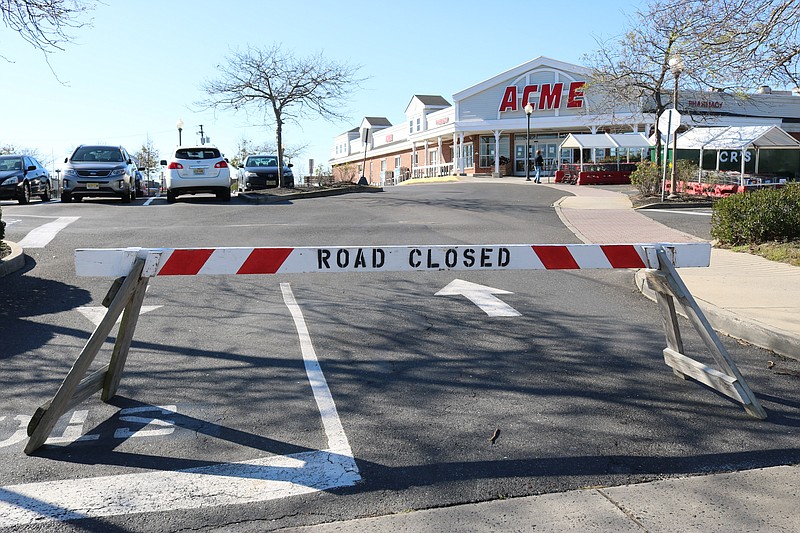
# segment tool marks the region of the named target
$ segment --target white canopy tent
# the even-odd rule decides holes
[[[604,133],[602,134],[569,134],[561,144],[558,150],[569,149],[580,149],[580,164],[584,165],[583,153],[583,149],[592,149],[592,162],[596,162],[595,157],[595,149],[617,149],[618,154],[620,149],[626,149],[626,158],[629,162],[630,152],[631,149],[643,151],[642,150],[649,149],[652,145],[648,138],[642,133],[632,133],[616,134]]]
[[[699,127],[689,130],[678,137],[677,142],[677,149],[700,150],[700,172],[702,172],[704,150],[716,150],[717,154],[716,169],[719,172],[721,151],[739,151],[741,164],[739,185],[744,185],[746,155],[747,149],[754,149],[756,153],[755,168],[755,174],[759,172],[760,149],[800,149],[800,142],[779,127],[774,126],[757,126]]]

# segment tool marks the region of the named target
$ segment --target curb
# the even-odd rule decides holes
[[[796,336],[777,328],[767,326],[751,320],[743,320],[732,313],[703,300],[697,299],[699,304],[714,330],[733,338],[738,339],[795,360],[800,360],[800,342]],[[637,287],[643,295],[656,302],[656,295],[647,285],[644,275],[644,269],[638,269],[635,274],[635,282]],[[686,316],[681,306],[677,305],[676,310],[681,316]]]
[[[22,248],[14,242],[3,240],[2,242],[9,246],[11,249],[11,254],[1,259],[0,260],[0,277],[2,277],[23,268],[25,264],[25,256]]]
[[[244,202],[257,205],[265,204],[278,203],[303,198],[314,198],[356,193],[366,193],[383,192],[383,188],[370,186],[366,187],[361,186],[356,188],[329,189],[317,191],[305,192],[300,192],[283,195],[274,195],[270,194],[258,195],[242,193],[237,196]]]
[[[634,207],[635,210],[644,209],[680,209],[703,208],[713,207],[713,202],[709,201],[697,201],[695,202],[685,202],[681,203],[671,202],[658,202]]]

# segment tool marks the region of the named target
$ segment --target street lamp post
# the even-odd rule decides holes
[[[524,108],[527,118],[526,143],[525,167],[526,181],[531,181],[530,174],[530,167],[529,163],[530,159],[530,120],[533,109],[533,107],[529,101]]]
[[[176,125],[178,132],[178,136],[179,144],[177,145],[181,146],[182,140],[181,138],[182,130],[184,126],[184,122],[180,117],[176,123]]]
[[[674,77],[673,100],[673,109],[677,110],[678,87],[679,77],[685,66],[683,59],[679,55],[675,55],[668,62],[671,71]],[[673,134],[672,161],[670,180],[670,190],[669,199],[675,199],[679,197],[676,191],[676,167],[677,139],[678,133],[676,128]]]

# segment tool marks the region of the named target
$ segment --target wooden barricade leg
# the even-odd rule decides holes
[[[659,270],[647,270],[648,285],[656,292],[665,328],[667,347],[664,351],[665,362],[678,375],[684,378],[688,376],[720,392],[742,404],[747,413],[756,418],[767,419],[766,413],[749,387],[711,325],[681,279],[663,247],[656,248],[659,266]],[[684,355],[674,303],[674,298],[680,303],[693,327],[699,334],[721,371],[714,369]]]
[[[149,278],[145,277],[139,279],[130,300],[124,311],[118,334],[109,365],[109,369],[105,376],[101,400],[107,402],[115,395],[119,385],[130,346],[137,323],[149,280]]]
[[[106,314],[89,339],[56,393],[52,400],[39,407],[29,423],[27,431],[30,438],[24,452],[29,455],[44,444],[58,420],[63,414],[103,387],[109,373],[110,365],[83,379],[87,371],[115,324],[117,319],[125,309],[129,317],[140,288],[142,299],[147,282],[142,283],[141,275],[145,264],[145,259],[137,258],[131,271],[125,279],[109,306]],[[128,320],[130,332],[121,324],[117,342],[125,356],[137,320]],[[127,336],[127,345],[124,349],[119,340]],[[140,299],[136,308],[136,315],[142,303]],[[121,372],[121,366],[115,372]]]

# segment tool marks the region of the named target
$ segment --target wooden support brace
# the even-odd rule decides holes
[[[77,406],[76,395],[88,397],[95,391],[89,392],[100,378],[93,374],[87,381],[83,379],[89,367],[112,330],[119,316],[131,301],[140,285],[141,276],[145,263],[145,259],[137,257],[131,271],[125,279],[109,306],[106,314],[89,339],[59,388],[52,400],[39,408],[28,426],[29,441],[24,450],[25,454],[30,454],[44,444],[58,420],[71,407]],[[83,382],[85,386],[78,390]]]
[[[741,374],[716,333],[678,274],[664,248],[659,246],[656,250],[659,266],[658,271],[648,270],[646,274],[649,287],[656,292],[664,324],[668,347],[664,351],[665,361],[677,375],[683,378],[689,376],[730,397],[742,404],[745,410],[755,418],[766,419],[767,415]],[[684,355],[674,300],[678,300],[692,325],[699,334],[715,361],[722,371],[715,370]]]

